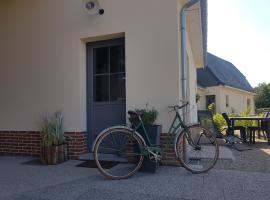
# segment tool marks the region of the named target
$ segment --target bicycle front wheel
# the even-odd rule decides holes
[[[194,125],[189,127],[184,131],[180,135],[176,144],[177,155],[183,167],[195,174],[202,173],[206,172],[213,168],[216,163],[218,159],[219,153],[219,146],[217,140],[215,136],[212,132],[207,129],[202,127],[199,125]]]
[[[128,129],[122,128],[114,128],[112,129],[108,129],[98,140],[95,145],[94,150],[94,156],[96,164],[98,168],[103,175],[109,179],[125,179],[133,175],[137,171],[139,170],[142,164],[144,157],[141,152],[141,148],[144,147],[144,142],[139,138],[137,134],[132,131]]]

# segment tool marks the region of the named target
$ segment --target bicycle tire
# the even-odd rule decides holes
[[[199,125],[193,125],[188,127],[187,126],[188,134],[184,129],[180,134],[176,142],[176,146],[175,148],[177,156],[182,166],[189,171],[195,174],[204,173],[208,171],[214,167],[218,159],[219,155],[219,145],[215,136],[211,131]],[[194,146],[190,145],[190,143],[197,144]]]
[[[97,141],[94,147],[94,158],[97,166],[100,172],[107,178],[112,180],[127,179],[133,175],[141,168],[144,157],[141,153],[140,150],[141,147],[145,146],[145,142],[139,137],[137,133],[129,129],[121,128],[113,128],[109,129],[102,134]],[[104,151],[106,154],[106,156],[112,156],[117,160],[121,159],[126,160],[122,162],[120,161],[116,167],[111,169],[106,169],[102,164],[102,152],[104,156]],[[122,142],[123,147],[127,151],[122,151],[121,147],[117,143],[113,146],[109,141],[110,139],[117,138],[112,136],[112,134],[116,134],[116,133],[121,135],[125,138]],[[110,152],[105,152],[106,147],[101,147],[102,143],[104,146],[108,145],[107,151],[112,151]],[[126,166],[130,166],[130,171],[126,171],[128,167]],[[131,155],[133,157],[127,157]],[[120,169],[122,165],[123,169]],[[111,138],[109,138],[111,134]],[[118,134],[118,140],[119,136]]]

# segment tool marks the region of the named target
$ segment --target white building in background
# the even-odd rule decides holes
[[[214,55],[207,53],[207,62],[208,66],[203,69],[197,69],[197,85],[198,83],[197,93],[200,97],[200,98],[197,104],[198,106],[198,110],[203,110],[207,109],[208,105],[215,102],[216,107],[216,111],[220,113],[225,112],[232,112],[239,113],[243,111],[248,107],[252,108],[251,109],[251,113],[254,113],[254,93],[253,89],[245,77],[233,64]]]

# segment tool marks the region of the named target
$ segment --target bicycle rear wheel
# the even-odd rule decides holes
[[[137,171],[139,170],[142,164],[144,156],[142,155],[141,150],[145,143],[139,138],[137,134],[132,131],[128,129],[122,128],[113,128],[105,132],[98,140],[95,145],[94,150],[94,156],[96,164],[98,168],[103,175],[109,179],[125,179],[133,175]],[[109,161],[113,166],[107,166]]]
[[[213,168],[217,161],[219,154],[219,146],[217,140],[215,136],[212,132],[207,129],[202,127],[199,125],[194,125],[187,128],[187,131],[183,131],[179,137],[176,145],[177,155],[183,167],[192,172],[197,174],[206,172]]]

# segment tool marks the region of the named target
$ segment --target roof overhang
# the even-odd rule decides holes
[[[196,68],[202,68],[207,65],[207,0],[200,0],[200,1],[190,8],[188,9],[187,14],[187,29],[188,37],[195,63]]]
[[[197,85],[197,89],[203,90],[207,90],[207,88],[199,85]]]
[[[249,95],[254,95],[255,97],[256,93],[254,92],[253,92],[241,89],[229,86],[225,85],[223,85],[219,87],[223,87],[228,89],[235,90],[241,92],[251,94]]]

